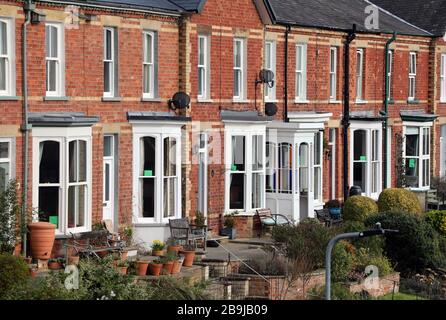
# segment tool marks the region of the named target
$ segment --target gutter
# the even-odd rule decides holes
[[[27,229],[25,228],[27,221],[27,214],[28,206],[27,208],[28,196],[28,164],[29,132],[31,128],[28,121],[29,116],[27,76],[27,28],[30,23],[31,17],[31,10],[34,5],[31,0],[26,0],[23,7],[25,15],[25,21],[22,27],[22,78],[23,112],[23,122],[21,129],[24,134],[23,161],[23,184],[22,207],[21,218],[22,254],[26,257],[27,245]]]
[[[344,95],[344,106],[342,123],[343,127],[343,178],[344,200],[345,202],[347,200],[349,193],[349,166],[348,129],[350,125],[350,96],[349,92],[350,88],[349,86],[350,80],[350,45],[352,41],[356,38],[356,24],[353,24],[352,29],[348,31],[348,34],[345,42],[344,53],[344,83],[343,87]]]
[[[390,93],[389,86],[389,80],[388,74],[390,66],[389,56],[388,54],[390,45],[396,40],[397,34],[398,33],[394,32],[392,37],[386,42],[385,47],[385,72],[384,105],[383,103],[384,109],[379,113],[384,117],[383,126],[383,190],[388,187],[387,182],[387,171],[389,164],[387,161],[387,157],[388,151],[387,153],[388,143],[388,109]]]

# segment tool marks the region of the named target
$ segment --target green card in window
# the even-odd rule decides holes
[[[58,216],[50,216],[49,219],[49,223],[53,224],[57,226],[58,226]]]
[[[144,170],[144,176],[147,177],[152,177],[153,175],[153,171],[151,170]]]
[[[415,159],[410,159],[409,162],[409,168],[415,168]]]
[[[367,161],[367,157],[365,156],[360,156],[360,161]]]
[[[237,171],[237,166],[233,164],[232,166],[231,164],[231,171]]]

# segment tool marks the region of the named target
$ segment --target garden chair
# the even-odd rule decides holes
[[[317,216],[318,220],[325,224],[325,226],[329,227],[333,225],[334,224],[338,224],[342,222],[343,220],[342,218],[336,219],[334,219],[331,217],[329,209],[318,209],[320,210],[315,210],[316,218]]]
[[[169,224],[171,236],[172,239],[177,241],[182,244],[188,245],[192,245],[197,249],[197,241],[201,241],[203,243],[202,247],[204,251],[206,251],[207,233],[207,225],[199,226],[190,223],[186,217],[181,219],[170,219]]]
[[[278,214],[273,214],[270,209],[258,209],[257,211],[256,209],[256,214],[260,222],[261,228],[261,233],[259,234],[259,238],[264,234],[264,230],[266,227],[270,227],[288,225],[293,225],[293,223],[289,218],[284,215]]]

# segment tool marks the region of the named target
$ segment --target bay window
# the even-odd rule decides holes
[[[229,208],[230,210],[235,209],[241,210],[245,209],[245,198],[246,194],[245,190],[246,174],[245,166],[246,154],[246,145],[245,136],[239,135],[241,136],[232,136],[231,151],[232,156],[230,178],[230,195]]]
[[[12,19],[0,17],[0,22],[0,96],[11,96],[15,95],[15,51],[14,47],[15,43],[14,24]]]
[[[264,140],[262,135],[253,135],[252,138],[252,197],[252,201],[251,208],[257,209],[261,208],[263,204],[264,184],[264,151],[263,153],[264,145]]]
[[[406,182],[409,187],[416,188],[428,188],[430,185],[430,127],[407,126],[405,129],[405,139],[404,162],[406,175],[405,176]]]
[[[295,98],[296,102],[306,102],[307,98],[307,44],[296,44],[296,54],[295,77],[296,85],[295,92]]]
[[[59,23],[47,23],[45,27],[45,37],[46,59],[46,96],[64,96],[64,47],[63,25]]]
[[[409,57],[409,87],[408,100],[412,101],[415,100],[416,94],[416,85],[417,65],[417,56],[416,52],[410,52]]]
[[[12,143],[12,139],[0,138],[0,193],[5,191],[10,180],[12,175],[13,156]]]

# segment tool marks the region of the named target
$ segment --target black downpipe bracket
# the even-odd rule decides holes
[[[344,200],[345,202],[347,200],[349,193],[349,167],[348,144],[348,129],[350,125],[350,96],[349,92],[350,74],[350,45],[352,41],[356,38],[356,24],[353,24],[353,28],[349,31],[345,42],[344,55],[344,87],[343,85],[344,106],[342,123],[343,127],[343,178]]]
[[[291,30],[291,29],[290,25],[286,25],[285,28],[286,28],[285,35],[285,47],[284,60],[285,58],[284,65],[284,116],[284,122],[289,122],[288,113],[288,56],[289,38],[289,34]]]

